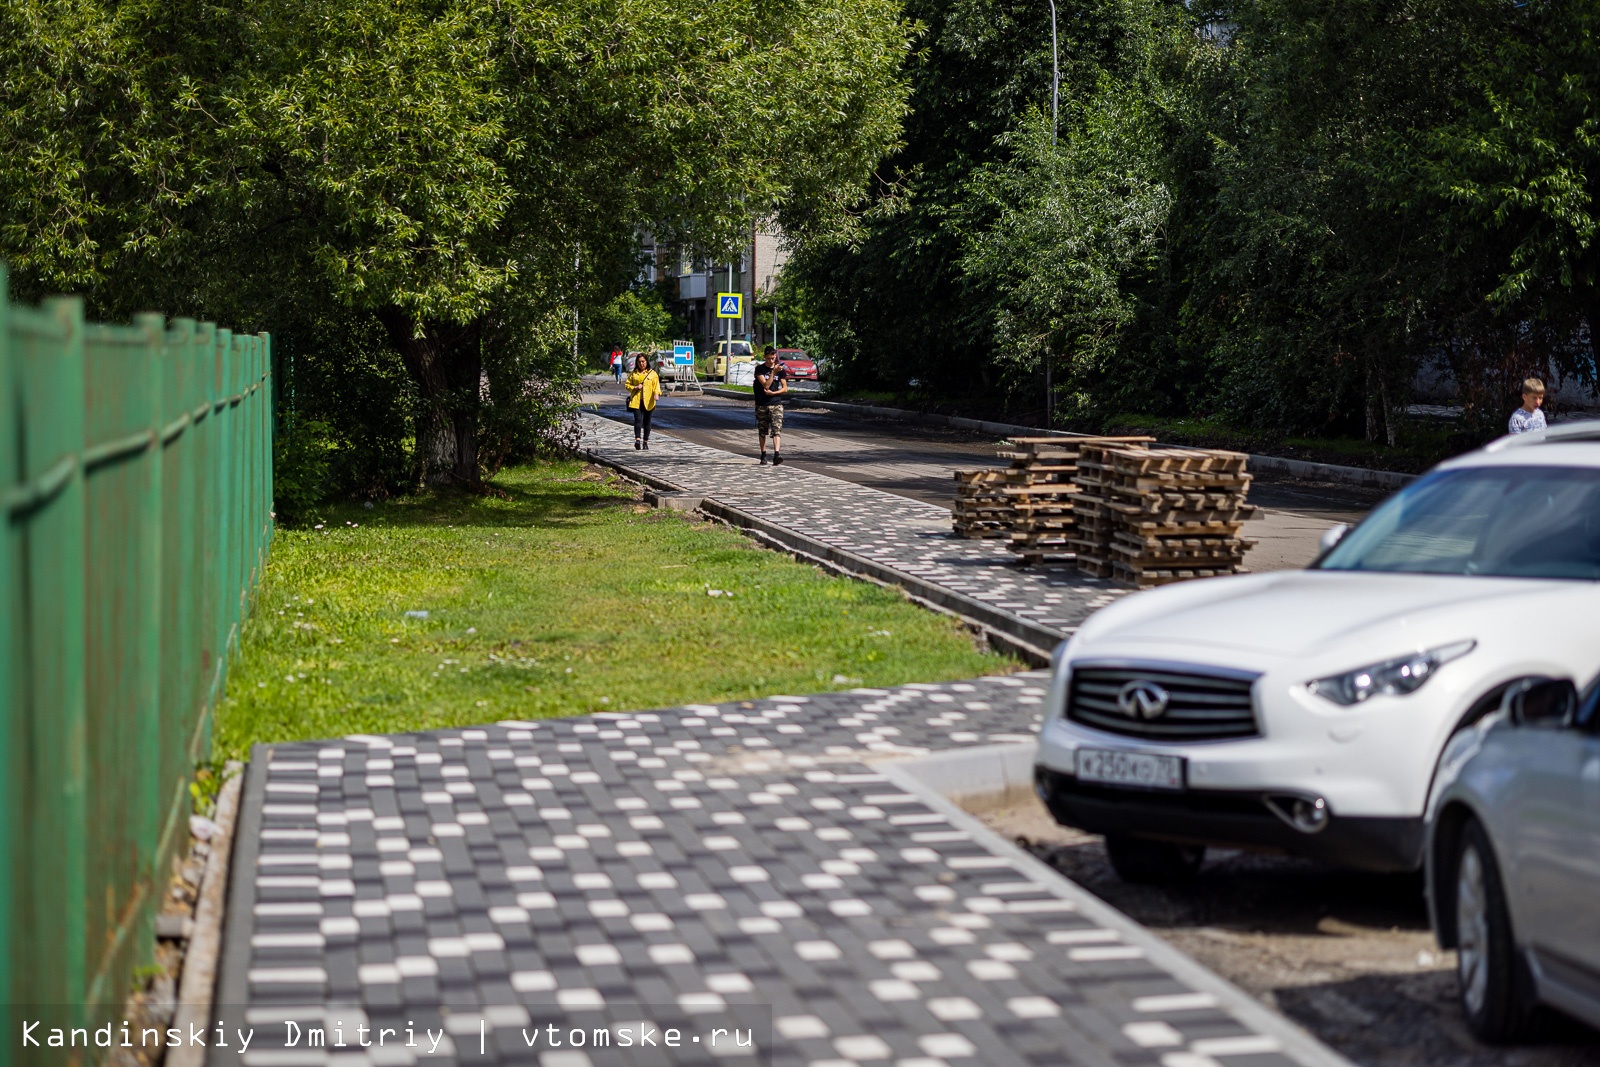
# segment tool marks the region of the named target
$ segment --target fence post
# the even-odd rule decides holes
[[[15,876],[21,900],[14,902],[15,934],[23,944],[12,954],[17,973],[29,976],[25,993],[33,1004],[81,1005],[86,975],[85,919],[88,911],[85,877],[84,501],[81,456],[84,445],[83,310],[81,301],[57,298],[38,310],[11,308],[10,338],[15,386],[19,484],[10,508],[22,564],[13,596],[19,611],[12,636],[23,653],[17,710],[23,744],[12,746],[21,833],[13,848],[24,863]]]
[[[116,978],[132,969],[134,953],[144,952],[153,928],[152,856],[159,832],[154,770],[159,763],[160,587],[160,458],[157,449],[159,369],[155,362],[165,324],[160,316],[145,316],[134,326],[87,325],[84,334],[85,396],[84,508],[87,815],[95,846],[86,849],[88,896],[88,1004],[109,1004],[121,999]]]
[[[203,717],[215,660],[214,533],[215,526],[214,471],[212,440],[215,423],[213,400],[216,390],[216,361],[217,329],[214,323],[200,322],[197,326],[189,358],[188,403],[194,420],[191,425],[190,460],[194,474],[190,495],[194,535],[193,539],[195,631],[189,652],[189,699],[184,709],[184,721],[190,732],[190,760],[199,761],[203,751]]]
[[[226,675],[232,652],[236,650],[247,602],[249,524],[246,520],[248,512],[248,399],[246,395],[249,342],[248,335],[235,335],[232,339],[229,363],[228,456],[229,461],[228,496],[230,507],[229,550],[230,561],[228,594],[229,614],[228,642],[218,694],[219,701],[225,690]]]
[[[259,416],[259,430],[262,452],[262,468],[259,504],[261,526],[259,544],[260,564],[263,574],[275,526],[274,500],[275,426],[276,388],[272,368],[271,335],[266,332],[259,334],[261,341],[261,354],[259,368],[262,401]]]
[[[162,616],[161,681],[162,754],[157,773],[165,818],[159,833],[158,856],[170,855],[178,840],[191,751],[190,746],[197,704],[195,651],[200,643],[196,514],[196,484],[194,401],[195,358],[197,326],[193,319],[175,319],[166,332],[161,364],[162,402],[162,511],[161,526]]]
[[[20,705],[15,688],[21,668],[14,615],[20,604],[15,570],[19,567],[18,537],[10,515],[11,495],[17,483],[15,444],[16,429],[9,338],[9,306],[8,279],[5,265],[0,262],[0,501],[5,505],[0,511],[0,810],[19,813],[22,809],[14,762],[19,760]],[[20,918],[16,906],[16,886],[22,866],[20,853],[16,848],[13,818],[0,818],[0,1023],[8,1034],[14,1032],[12,975],[17,971],[13,934]]]

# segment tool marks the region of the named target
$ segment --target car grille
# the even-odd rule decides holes
[[[1081,666],[1072,669],[1066,716],[1073,722],[1115,734],[1171,742],[1237,739],[1259,735],[1252,699],[1253,676],[1238,674],[1214,674],[1168,667]],[[1124,713],[1117,698],[1126,685],[1141,681],[1159,686],[1169,697],[1165,712],[1150,718]]]

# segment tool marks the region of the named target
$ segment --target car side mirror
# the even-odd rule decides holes
[[[1320,552],[1325,553],[1331,550],[1348,534],[1352,527],[1348,524],[1338,523],[1325,530],[1319,538]]]
[[[1566,679],[1527,679],[1511,688],[1507,693],[1504,706],[1508,708],[1512,721],[1518,725],[1531,728],[1564,729],[1572,725],[1578,705],[1578,694],[1574,683]]]

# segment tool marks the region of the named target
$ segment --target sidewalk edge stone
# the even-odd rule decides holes
[[[244,775],[241,771],[224,782],[216,804],[216,819],[220,832],[213,836],[193,921],[193,929],[184,955],[177,1009],[171,1025],[186,1033],[192,1024],[208,1029],[216,986],[226,908],[226,898],[230,872],[230,859],[235,841]],[[201,1067],[205,1054],[203,1048],[183,1042],[165,1059],[165,1067]]]
[[[211,1021],[235,1029],[245,1024],[244,1008],[249,998],[247,979],[250,943],[254,918],[250,910],[239,903],[254,900],[253,882],[260,848],[261,820],[271,746],[258,742],[252,748],[243,773],[234,828],[232,853],[226,880],[226,905],[220,914],[222,933],[221,945],[232,950],[223,955],[214,979]],[[207,1049],[204,1054],[204,1064],[227,1065],[225,1054]]]

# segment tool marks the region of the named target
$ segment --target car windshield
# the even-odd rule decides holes
[[[1568,467],[1493,467],[1438,472],[1417,481],[1378,508],[1316,565],[1319,569],[1579,580],[1600,580],[1600,470]]]

